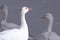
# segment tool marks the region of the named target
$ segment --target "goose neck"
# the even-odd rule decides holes
[[[49,20],[48,31],[49,32],[53,31],[52,30],[53,20]]]
[[[25,18],[25,13],[23,11],[21,14],[21,25],[27,26],[27,24]]]
[[[4,12],[5,16],[5,20],[7,20],[8,11],[6,11]]]

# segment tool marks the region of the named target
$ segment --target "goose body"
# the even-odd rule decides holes
[[[17,29],[14,29],[10,30],[4,31],[0,33],[0,40],[28,40],[28,34],[27,36],[28,32],[26,30],[22,30],[21,28],[21,30]]]
[[[53,22],[53,15],[51,13],[47,13],[46,16],[40,18],[48,19],[49,23],[48,27],[48,31],[46,32],[44,32],[38,36],[39,39],[37,40],[60,40],[60,37],[54,32],[52,32],[52,28]]]
[[[25,20],[25,14],[31,9],[27,7],[22,7],[21,16],[21,26],[20,27],[22,28],[16,29],[12,29],[0,32],[0,40],[28,40],[29,36],[28,28],[27,24]]]

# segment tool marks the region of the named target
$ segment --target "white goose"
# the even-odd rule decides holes
[[[29,35],[28,28],[27,24],[25,20],[25,14],[30,10],[32,9],[27,7],[22,7],[21,16],[21,26],[20,27],[22,28],[18,29],[14,29],[8,30],[1,32],[0,33],[0,40],[28,40]]]
[[[1,31],[2,31],[5,30],[3,31],[7,30],[17,28],[19,28],[19,25],[12,23],[8,23],[7,21],[8,11],[8,7],[6,5],[2,5],[0,8],[5,14],[5,18],[6,19],[2,20],[1,25]],[[29,39],[32,39],[32,35],[30,33],[29,35]]]
[[[60,37],[54,32],[52,32],[52,28],[53,22],[53,15],[51,13],[47,13],[46,16],[40,18],[48,19],[49,20],[48,31],[47,32],[43,32],[42,35],[41,33],[38,40],[60,40]]]

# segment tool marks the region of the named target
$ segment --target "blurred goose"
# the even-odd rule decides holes
[[[52,32],[52,28],[53,22],[53,15],[51,13],[47,13],[46,16],[42,17],[41,18],[49,20],[48,31],[46,32],[44,32],[38,36],[38,40],[60,40],[60,37],[54,32]]]
[[[16,24],[12,23],[8,23],[7,20],[8,11],[8,7],[5,5],[3,5],[0,7],[1,9],[5,14],[5,19],[1,21],[1,25],[3,30],[6,30],[15,28],[19,28],[20,27]]]

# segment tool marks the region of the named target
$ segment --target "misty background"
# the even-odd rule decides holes
[[[27,13],[29,14],[26,14],[26,20],[28,25],[29,31],[31,35],[36,36],[41,33],[48,29],[48,20],[44,20],[39,17],[44,15],[45,15],[45,14],[50,12],[51,13],[52,13],[54,17],[54,21],[53,28],[52,27],[53,32],[56,32],[59,36],[60,34],[60,0],[0,0],[0,6],[3,5],[7,5],[8,7],[8,12],[9,10],[8,15],[8,19],[6,20],[10,23],[14,23],[18,25],[22,24],[20,22],[20,16],[21,8],[24,6],[31,7],[32,9],[33,10]],[[4,15],[4,14],[1,13],[0,16],[0,21],[1,23],[1,19],[2,21],[5,16]]]

